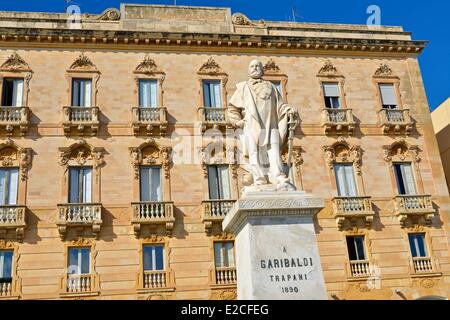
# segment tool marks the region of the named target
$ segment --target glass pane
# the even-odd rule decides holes
[[[366,260],[364,245],[364,237],[358,237],[360,236],[356,237],[355,238],[355,242],[357,250],[357,260]]]
[[[153,270],[153,246],[147,245],[145,246],[144,247],[143,254],[143,258],[144,270]]]
[[[6,198],[7,192],[6,183],[7,169],[0,169],[0,205],[5,205],[7,200]]]
[[[222,243],[220,242],[215,242],[214,245],[215,264],[216,267],[223,267],[222,247]]]
[[[391,84],[381,84],[379,85],[382,99],[382,102],[384,106],[395,106],[398,104],[397,103],[394,86]]]
[[[140,193],[141,201],[150,201],[150,168],[148,167],[141,167],[140,170]]]
[[[234,257],[234,243],[232,242],[226,242],[225,245],[225,250],[227,257],[227,259],[226,259],[228,263],[227,264],[228,267],[233,267],[235,266]]]
[[[79,270],[78,261],[78,257],[79,249],[75,248],[71,248],[69,249],[68,266],[68,274],[80,274],[81,270]]]
[[[160,168],[156,167],[151,167],[150,170],[150,178],[151,176],[150,182],[151,194],[150,201],[160,201],[162,200],[161,193],[161,185]]]
[[[13,106],[20,107],[23,105],[23,96],[24,84],[24,80],[22,79],[14,79],[13,90]]]
[[[204,107],[211,107],[211,96],[209,83],[205,81],[203,81],[203,91]]]
[[[405,186],[403,181],[404,181],[402,174],[401,165],[399,164],[394,164],[394,169],[399,195],[405,195],[406,193],[406,191]]]
[[[405,193],[409,195],[415,195],[416,193],[416,187],[414,178],[411,164],[410,163],[406,164],[402,164],[402,168],[401,166],[403,178],[403,183],[405,187]]]
[[[18,193],[17,195],[18,187],[18,182],[19,169],[9,169],[9,176],[8,197],[8,205],[16,205],[17,203],[17,199]]]
[[[88,167],[84,167],[86,168],[83,168],[83,203],[89,203],[91,202],[92,194],[92,169]]]
[[[81,273],[84,274],[89,274],[90,272],[90,249],[88,248],[82,248],[81,251]]]
[[[357,195],[356,183],[352,164],[348,165],[346,165],[344,166],[345,170],[345,177],[347,188],[347,196],[352,197],[356,197]]]
[[[354,237],[347,237],[347,247],[350,261],[354,261],[357,260],[357,255],[355,246],[354,241]]]
[[[219,193],[220,199],[230,199],[231,197],[230,182],[228,166],[218,166],[219,188],[220,188]]]
[[[425,245],[425,235],[423,234],[409,234],[409,238],[411,253],[413,257],[427,257],[427,253]]]
[[[76,79],[73,79],[72,84],[72,106],[80,106],[80,80]]]
[[[209,195],[210,199],[219,199],[220,197],[219,184],[218,179],[217,166],[211,166],[213,165],[209,166],[208,167],[208,179]]]
[[[84,80],[84,91],[83,89],[84,95],[83,107],[91,107],[92,97],[92,81],[90,80]]]
[[[2,99],[2,106],[13,106],[13,97],[14,79],[10,79],[6,78],[3,82]]]
[[[79,191],[79,182],[80,168],[71,167],[69,170],[69,203],[78,203],[80,202]]]
[[[160,245],[156,246],[155,247],[155,265],[156,269],[154,270],[164,270],[164,247]]]
[[[10,279],[12,276],[12,264],[13,252],[11,251],[0,251],[0,279]]]
[[[139,89],[140,107],[157,107],[157,80],[139,80]]]

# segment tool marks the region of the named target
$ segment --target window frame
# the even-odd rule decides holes
[[[93,176],[94,174],[94,168],[95,167],[87,165],[89,166],[83,165],[85,166],[69,166],[69,171],[68,176],[69,180],[68,185],[68,203],[81,203],[86,204],[93,203],[92,198],[93,200],[94,182]],[[78,189],[77,196],[78,200],[80,200],[80,196],[83,198],[82,201],[75,202],[71,202],[71,187],[72,183],[71,178],[71,174],[72,170],[78,170]],[[90,169],[91,173],[90,200],[91,198],[90,202],[86,202],[84,198],[85,191],[84,178],[84,174],[80,173],[85,171],[85,169]],[[80,184],[80,177],[83,177],[82,182],[81,187]]]
[[[161,165],[140,165],[139,168],[139,201],[142,202],[162,202],[164,198],[163,181],[162,172],[163,174],[163,169]],[[145,201],[141,199],[143,199],[143,194],[142,185],[143,181],[142,176],[142,169],[144,169],[145,168],[158,168],[159,170],[159,181],[160,195],[160,199],[156,200],[149,200]],[[151,197],[152,191],[149,189],[150,194],[149,195],[151,199]]]
[[[71,101],[70,106],[72,107],[87,108],[94,107],[93,102],[93,98],[94,94],[93,89],[93,79],[88,77],[75,77],[75,76],[71,78],[71,84],[70,91]],[[77,105],[74,104],[74,83],[78,81],[90,81],[91,87],[91,91],[90,96],[91,94],[90,101],[91,101],[90,106],[86,106],[86,94],[85,92],[84,99],[84,105]],[[78,100],[79,100],[81,104],[81,97],[79,96]]]
[[[352,262],[357,261],[369,261],[369,260],[366,243],[366,236],[362,234],[356,234],[354,235],[347,235],[345,236],[348,260]],[[355,240],[357,238],[362,238],[362,240],[364,259],[360,259],[358,258],[359,254],[357,246]],[[351,259],[350,254],[348,247],[349,247],[349,243],[348,242],[349,238],[353,238],[353,245],[355,248],[356,260]]]
[[[408,196],[413,196],[418,195],[418,192],[417,179],[415,176],[414,164],[411,162],[406,161],[402,162],[393,161],[392,165],[392,169],[393,167],[395,180],[397,187],[397,191],[398,195],[403,196],[401,195]],[[397,167],[400,166],[406,166],[404,165],[409,165],[411,169],[411,177],[413,181],[414,185],[414,193],[407,193],[402,170],[400,168],[400,173],[401,175],[404,192],[405,193],[401,193],[401,187],[399,183],[399,180]]]
[[[236,268],[236,250],[235,241],[234,239],[230,239],[228,240],[214,240],[213,243],[213,249],[214,267],[215,269],[220,268]],[[225,246],[226,243],[232,243],[233,245],[233,265],[228,265],[230,264],[228,254],[226,254],[227,265],[225,266],[217,266],[216,261],[216,245],[219,244],[221,245],[220,251],[221,251],[224,257],[225,257],[225,253],[227,253]]]
[[[411,232],[407,232],[408,246],[410,255],[413,259],[416,258],[430,258],[431,256],[429,247],[427,242],[427,233],[425,232],[415,232],[409,231]],[[423,246],[425,252],[425,256],[418,255],[416,256],[413,255],[411,240],[410,236],[418,236],[416,235],[420,235],[422,236]]]
[[[10,249],[0,249],[0,283],[5,282],[12,282],[14,271],[14,250]],[[10,270],[10,277],[6,277],[4,276],[5,266],[5,253],[11,253]]]
[[[18,205],[19,200],[19,196],[20,174],[20,168],[15,166],[11,166],[13,167],[0,167],[0,171],[5,171],[10,173],[6,175],[5,182],[5,189],[4,198],[0,200],[0,206],[14,206]],[[15,203],[13,204],[9,203],[10,187],[10,183],[11,171],[13,171],[14,170],[18,171],[17,172],[17,177],[16,194]]]
[[[68,255],[67,264],[67,275],[88,275],[92,274],[92,250],[90,246],[69,246],[67,249],[67,257]],[[70,254],[71,250],[78,250],[77,260],[77,269],[80,272],[76,273],[69,273],[70,263]],[[82,272],[83,264],[83,260],[82,262],[83,257],[82,250],[86,250],[87,248],[89,251],[89,259],[88,264],[89,268],[89,272],[85,273]]]
[[[141,257],[142,261],[143,271],[166,271],[166,267],[167,263],[166,258],[166,252],[165,244],[163,243],[143,243],[142,246],[142,253]],[[146,250],[144,249],[147,247],[162,247],[162,264],[163,268],[161,269],[157,269],[157,262],[151,264],[156,266],[154,270],[152,265],[152,269],[145,269],[145,254]],[[155,257],[156,259],[156,255],[155,253]]]
[[[378,106],[378,111],[385,110],[403,110],[404,106],[402,97],[400,89],[400,79],[396,77],[374,77],[373,81],[374,89],[375,87],[376,98]],[[384,85],[382,84],[388,84],[393,85],[394,89],[395,96],[397,101],[397,106],[395,109],[391,109],[383,108],[383,102],[382,98],[380,85]]]
[[[230,175],[231,174],[230,165],[224,164],[209,164],[207,165],[208,169],[208,178],[207,176],[208,184],[208,190],[209,200],[231,200],[233,199],[232,194],[232,179]],[[215,170],[217,181],[218,190],[217,191],[219,198],[213,199],[211,196],[211,192],[210,177],[209,172],[210,168],[215,168]],[[229,198],[225,198],[224,196],[220,196],[221,192],[223,195],[224,193],[222,189],[224,189],[220,187],[223,186],[222,176],[219,173],[219,167],[226,168],[227,170],[228,185],[229,189],[228,191],[229,195]]]

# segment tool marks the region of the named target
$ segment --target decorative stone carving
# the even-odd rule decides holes
[[[221,290],[213,290],[211,294],[211,299],[214,300],[236,300],[237,298],[237,290],[235,289],[223,289]]]
[[[268,62],[264,65],[264,73],[267,74],[280,74],[281,72],[280,68],[279,67],[271,57]]]
[[[391,163],[396,162],[411,161],[418,164],[421,160],[419,153],[419,147],[416,145],[409,145],[406,141],[402,139],[395,142],[390,145],[383,146],[384,154],[384,160]]]
[[[216,142],[218,143],[211,143],[204,147],[199,149],[201,167],[202,167],[205,179],[208,175],[208,168],[207,170],[208,165],[219,164],[226,164],[230,165],[238,163],[236,158],[237,152],[236,148],[230,148],[227,150],[224,143]],[[232,167],[232,171],[237,170],[237,167]]]
[[[17,52],[15,52],[10,56],[9,56],[5,62],[0,66],[0,71],[18,72],[21,71],[31,71],[31,70],[30,66],[26,63],[24,59],[21,58]]]
[[[170,162],[172,149],[171,147],[163,146],[159,145],[154,139],[149,139],[137,148],[130,148],[131,162],[134,172],[134,178],[139,180],[139,169],[141,165],[161,165],[164,172],[164,177],[169,180],[170,176]]]
[[[84,139],[80,139],[69,147],[59,148],[60,154],[58,163],[66,168],[71,161],[75,165],[84,165],[89,162],[91,163],[94,169],[97,169],[104,165],[104,154],[105,150],[101,147],[94,147],[88,144]]]
[[[69,68],[71,70],[93,70],[97,71],[97,67],[94,64],[88,57],[83,54],[85,53],[81,53],[79,57],[73,62]]]
[[[6,167],[15,166],[19,167],[21,179],[23,181],[27,180],[28,176],[28,171],[31,166],[32,156],[32,150],[29,148],[21,148],[15,144],[12,140],[8,140],[0,145],[0,162],[2,166]]]
[[[352,162],[354,165],[357,174],[360,175],[361,173],[362,155],[363,152],[360,146],[350,146],[347,142],[343,141],[335,143],[331,146],[325,146],[322,148],[324,153],[325,161],[329,168],[332,169],[334,168],[334,163],[345,163]]]
[[[232,15],[232,22],[234,25],[245,26],[263,26],[265,25],[265,21],[263,20],[262,19],[257,22],[256,23],[252,21],[245,15],[241,13],[236,13]]]
[[[97,20],[110,21],[115,21],[120,20],[121,14],[120,16],[120,11],[115,8],[111,8],[104,10],[99,16],[97,19]]]
[[[225,74],[225,73],[221,67],[219,65],[214,59],[213,57],[210,57],[207,62],[206,62],[199,68],[198,73],[199,74],[207,74],[209,75],[214,74]]]
[[[332,62],[328,60],[325,63],[319,71],[318,74],[318,76],[322,76],[333,77],[341,76],[341,75],[338,70]]]
[[[385,64],[380,64],[380,65],[376,71],[375,70],[374,76],[377,77],[390,77],[394,76],[393,70],[391,69],[389,65]]]
[[[141,63],[135,68],[134,72],[136,73],[149,74],[161,73],[163,72],[159,69],[154,60],[149,57],[149,55],[146,55]]]

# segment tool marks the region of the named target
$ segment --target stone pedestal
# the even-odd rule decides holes
[[[227,232],[234,233],[236,237],[235,244],[237,276],[237,299],[242,300],[325,300],[327,297],[315,233],[313,218],[324,206],[324,200],[303,192],[295,191],[291,192],[262,192],[246,193],[234,206],[223,221],[223,229]]]

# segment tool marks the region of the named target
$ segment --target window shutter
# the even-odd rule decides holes
[[[213,82],[212,85],[214,89],[214,102],[213,106],[219,108],[223,107],[222,106],[221,92],[220,83],[220,82]]]
[[[397,105],[397,101],[395,93],[394,86],[391,84],[381,84],[379,85],[382,98],[382,101],[383,105],[392,105],[396,106]]]
[[[325,97],[338,97],[340,96],[338,84],[336,83],[324,83],[323,86]]]
[[[150,107],[155,108],[157,107],[157,82],[156,80],[152,80],[151,82],[150,80],[150,93],[151,91],[150,98]]]
[[[217,169],[218,169],[219,179],[219,183],[220,199],[231,199],[230,180],[228,166],[218,166]]]
[[[86,203],[90,203],[92,200],[92,169],[90,168],[83,168],[83,202]]]
[[[208,82],[203,82],[203,91],[204,107],[211,107],[211,96],[209,84]]]
[[[161,185],[160,168],[152,167],[154,168],[149,168],[150,170],[150,188],[151,196],[150,201],[161,201]]]
[[[91,107],[92,101],[92,84],[91,80],[84,80],[84,86],[85,90],[84,97],[84,107]]]
[[[403,178],[404,188],[405,186],[405,191],[407,195],[415,195],[416,193],[416,187],[412,170],[412,168],[411,164],[402,164],[401,167],[402,174]]]
[[[217,170],[217,166],[208,166],[208,177],[209,195],[210,199],[220,199],[219,188]]]
[[[0,205],[5,205],[7,200],[6,197],[7,191],[6,180],[7,170],[3,169],[1,169],[0,172]]]
[[[72,203],[79,203],[80,201],[78,191],[79,193],[79,169],[77,168],[70,168],[70,178],[69,176],[70,181],[69,198],[69,202]]]
[[[15,79],[13,83],[13,106],[19,107],[23,106],[23,100],[24,84],[24,80],[22,79]]]
[[[354,174],[353,165],[346,165],[344,166],[345,170],[345,174],[347,187],[347,196],[352,197],[358,196],[357,195],[356,184]]]
[[[150,201],[150,174],[149,169],[151,168],[145,167],[141,167],[140,170],[140,187],[141,201]]]
[[[80,81],[74,79],[72,82],[72,106],[80,106]]]
[[[8,191],[8,205],[16,205],[17,203],[18,184],[18,180],[19,170],[17,169],[13,169],[9,170],[9,174],[10,172]]]

